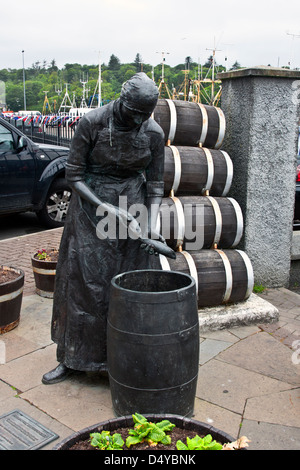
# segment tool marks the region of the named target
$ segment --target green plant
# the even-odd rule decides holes
[[[43,249],[42,250],[38,250],[36,255],[39,260],[45,260],[47,256],[47,251]]]
[[[137,413],[132,415],[135,424],[133,429],[129,431],[129,435],[126,440],[126,445],[128,448],[133,445],[146,441],[151,445],[157,445],[158,441],[165,445],[169,445],[171,442],[171,437],[165,433],[168,431],[170,431],[176,426],[167,420],[163,420],[157,423],[148,422],[148,420],[143,416]]]
[[[120,434],[116,433],[111,436],[109,431],[103,431],[100,433],[94,433],[90,434],[91,440],[91,445],[100,449],[101,450],[122,450],[124,443],[123,439],[122,439]]]
[[[47,249],[49,250],[41,249],[43,250],[38,250],[36,254],[35,253],[35,257],[39,259],[39,260],[52,261],[56,259],[58,255],[58,250],[54,249]]]
[[[253,292],[258,294],[264,292],[265,288],[265,286],[261,285],[257,285],[255,284],[253,288]]]
[[[187,437],[186,441],[187,443],[186,445],[180,440],[177,441],[176,446],[178,450],[222,450],[222,445],[218,443],[214,440],[212,440],[212,436],[209,434],[202,438],[197,435],[193,438],[191,439]]]

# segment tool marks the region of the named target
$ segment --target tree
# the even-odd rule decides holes
[[[6,101],[8,108],[17,111],[21,109],[24,109],[23,87],[22,83],[16,84],[10,83],[12,82],[7,82],[6,87]]]
[[[213,56],[212,55],[210,56],[209,57],[203,67],[208,68],[210,68],[212,64],[213,60]]]
[[[119,70],[120,66],[120,61],[117,56],[116,57],[113,53],[110,57],[109,63],[108,64],[108,68],[111,70]]]
[[[241,66],[239,62],[237,61],[235,61],[235,62],[232,66],[230,70],[235,70],[241,68]]]
[[[141,71],[142,67],[141,68],[142,62],[142,58],[140,54],[138,53],[137,53],[135,58],[134,63],[136,67],[136,71],[138,72]]]
[[[187,70],[190,70],[190,67],[192,63],[192,58],[189,56],[188,55],[185,59],[185,66]]]
[[[52,72],[57,72],[58,70],[58,66],[57,68],[55,59],[52,59],[50,63],[49,71]]]

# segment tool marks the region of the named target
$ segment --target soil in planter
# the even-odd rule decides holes
[[[48,249],[50,250],[45,250],[47,254],[46,258],[42,260],[48,261],[55,262],[59,261],[58,260],[59,251],[55,249]],[[37,253],[34,257],[35,259],[39,259],[37,255]]]
[[[198,434],[201,438],[205,437],[194,431],[187,430],[176,427],[174,427],[170,433],[166,433],[171,436],[171,444],[166,445],[159,443],[154,446],[150,446],[147,442],[143,442],[135,445],[133,445],[128,448],[125,443],[128,436],[129,430],[134,428],[122,428],[114,430],[111,434],[112,435],[116,433],[120,434],[124,442],[123,450],[140,450],[163,451],[167,450],[171,451],[176,450],[176,443],[179,439],[186,444],[186,437],[193,438]],[[68,450],[100,450],[94,447],[90,445],[90,439],[86,439],[76,443],[71,446]]]
[[[0,268],[0,284],[1,284],[14,280],[20,276],[20,273],[18,273],[14,271],[3,268]]]

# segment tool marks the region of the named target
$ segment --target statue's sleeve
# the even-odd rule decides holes
[[[71,143],[69,155],[66,164],[66,178],[70,183],[83,180],[88,159],[89,156],[92,149],[92,142],[91,135],[90,131],[91,127],[89,120],[85,115],[80,120],[74,135]]]

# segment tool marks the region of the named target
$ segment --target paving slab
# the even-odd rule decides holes
[[[222,430],[230,435],[235,439],[237,439],[239,434],[240,426],[242,419],[242,415],[228,410],[222,407],[196,397],[195,401],[193,418],[206,424],[210,425]]]
[[[16,334],[16,330],[13,330],[3,335],[0,336],[0,340],[2,344],[3,348],[3,355],[4,357],[2,362],[1,360],[0,371],[0,379],[1,377],[1,367],[3,363],[7,363],[17,358],[22,357],[28,354],[37,349],[37,347],[35,343],[29,339],[20,336]]]
[[[201,365],[205,363],[217,355],[222,351],[226,350],[232,343],[230,342],[208,338],[203,341],[200,344],[199,364]]]
[[[29,354],[22,356],[3,365],[0,365],[0,376],[2,380],[11,385],[21,392],[31,389],[41,384],[42,375],[57,366],[58,364],[56,360],[56,345],[53,344],[45,348],[39,349]]]
[[[13,397],[16,395],[16,391],[13,387],[6,383],[1,380],[0,381],[0,393],[1,401],[11,397]],[[2,412],[2,408],[0,404],[0,415]]]
[[[263,396],[250,398],[247,401],[244,414],[244,418],[259,421],[289,426],[300,427],[300,388],[295,389],[270,393]]]
[[[28,354],[40,348],[45,347],[53,343],[51,339],[51,318],[53,301],[34,294],[34,295],[23,296],[22,302],[22,306],[19,325],[14,329],[0,336],[0,340],[5,344],[6,362]]]
[[[297,386],[300,382],[300,368],[298,364],[293,364],[292,357],[292,350],[270,335],[269,333],[261,332],[248,337],[240,341],[218,355],[218,359],[241,367],[245,369],[253,371]]]
[[[236,413],[243,414],[246,403],[252,397],[257,398],[257,401],[264,398],[264,395],[291,389],[293,385],[283,382],[243,368],[238,366],[226,363],[217,359],[213,359],[199,368],[196,396],[199,398]]]
[[[47,385],[42,384],[27,391],[21,394],[21,398],[28,401],[33,405],[56,419],[63,424],[77,431],[93,424],[115,417],[112,405],[108,379],[97,374],[83,373],[82,374],[72,377],[65,381],[57,384]]]
[[[56,443],[64,439],[73,433],[74,431],[73,429],[64,425],[52,417],[33,406],[28,402],[18,397],[11,397],[4,400],[1,395],[0,410],[0,415],[11,411],[15,409],[19,409],[58,435],[57,440],[53,441],[42,448],[41,450],[51,450]]]
[[[274,424],[266,423],[259,421],[244,420],[241,429],[241,435],[247,436],[251,441],[249,444],[251,450],[300,450],[300,427],[292,427]]]

